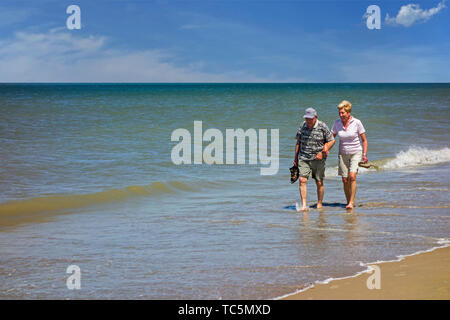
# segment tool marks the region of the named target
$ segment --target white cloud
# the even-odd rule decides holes
[[[418,4],[410,4],[402,6],[399,11],[396,17],[391,17],[387,13],[385,20],[388,24],[395,25],[401,25],[407,27],[412,25],[417,22],[424,22],[428,20],[433,16],[446,7],[445,4],[445,0],[443,0],[434,8],[427,10],[421,9]]]
[[[211,73],[203,71],[204,64],[200,61],[181,66],[174,63],[176,56],[164,50],[137,50],[131,51],[107,49],[108,38],[100,36],[79,36],[62,28],[57,28],[44,33],[35,33],[17,32],[12,39],[0,41],[0,82],[268,82],[277,80],[263,78],[252,75],[245,71],[232,71],[220,73]]]

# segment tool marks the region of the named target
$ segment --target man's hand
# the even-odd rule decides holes
[[[325,160],[328,156],[329,152],[328,144],[325,144],[322,151],[322,156]]]
[[[294,166],[298,167],[298,159],[296,159],[298,158],[294,159],[293,163],[293,167]]]
[[[322,160],[323,158],[323,152],[320,152],[316,155],[315,160]]]

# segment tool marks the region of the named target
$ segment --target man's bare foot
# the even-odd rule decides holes
[[[323,207],[322,204],[323,203],[317,203],[316,207],[317,209],[321,209]]]
[[[354,204],[353,203],[349,203],[348,205],[347,203],[346,209],[353,209],[354,208]]]
[[[298,202],[296,202],[296,210],[297,212],[304,211],[308,211],[309,209],[309,207],[305,204],[303,204],[300,208],[300,206]]]

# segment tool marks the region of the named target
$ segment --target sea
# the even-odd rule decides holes
[[[369,261],[387,261],[450,243],[450,84],[390,84],[298,84],[226,83],[158,84],[16,84],[0,84],[0,299],[274,299],[294,293],[319,281],[351,276],[364,270]],[[368,160],[376,166],[358,171],[355,209],[347,212],[341,178],[337,174],[338,140],[326,160],[324,209],[316,209],[316,187],[313,180],[308,181],[308,212],[297,212],[295,203],[300,202],[298,182],[291,185],[289,169],[294,158],[297,131],[306,107],[316,108],[319,119],[331,128],[338,115],[337,105],[344,99],[353,103],[352,115],[363,123],[368,141]],[[244,156],[237,156],[238,147],[226,142],[230,129],[256,133],[258,143],[267,141],[267,149],[259,143],[258,152],[245,140]],[[202,158],[214,145],[215,162],[207,162]],[[263,174],[261,169],[269,167],[266,156],[272,155],[272,174]],[[226,160],[227,146],[237,154]],[[194,129],[201,122],[201,131]]]

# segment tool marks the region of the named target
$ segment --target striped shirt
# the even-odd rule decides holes
[[[335,140],[333,136],[326,124],[321,121],[317,120],[313,128],[310,130],[305,122],[298,128],[296,138],[300,143],[299,158],[302,160],[314,160],[317,154],[322,151],[325,143]]]

